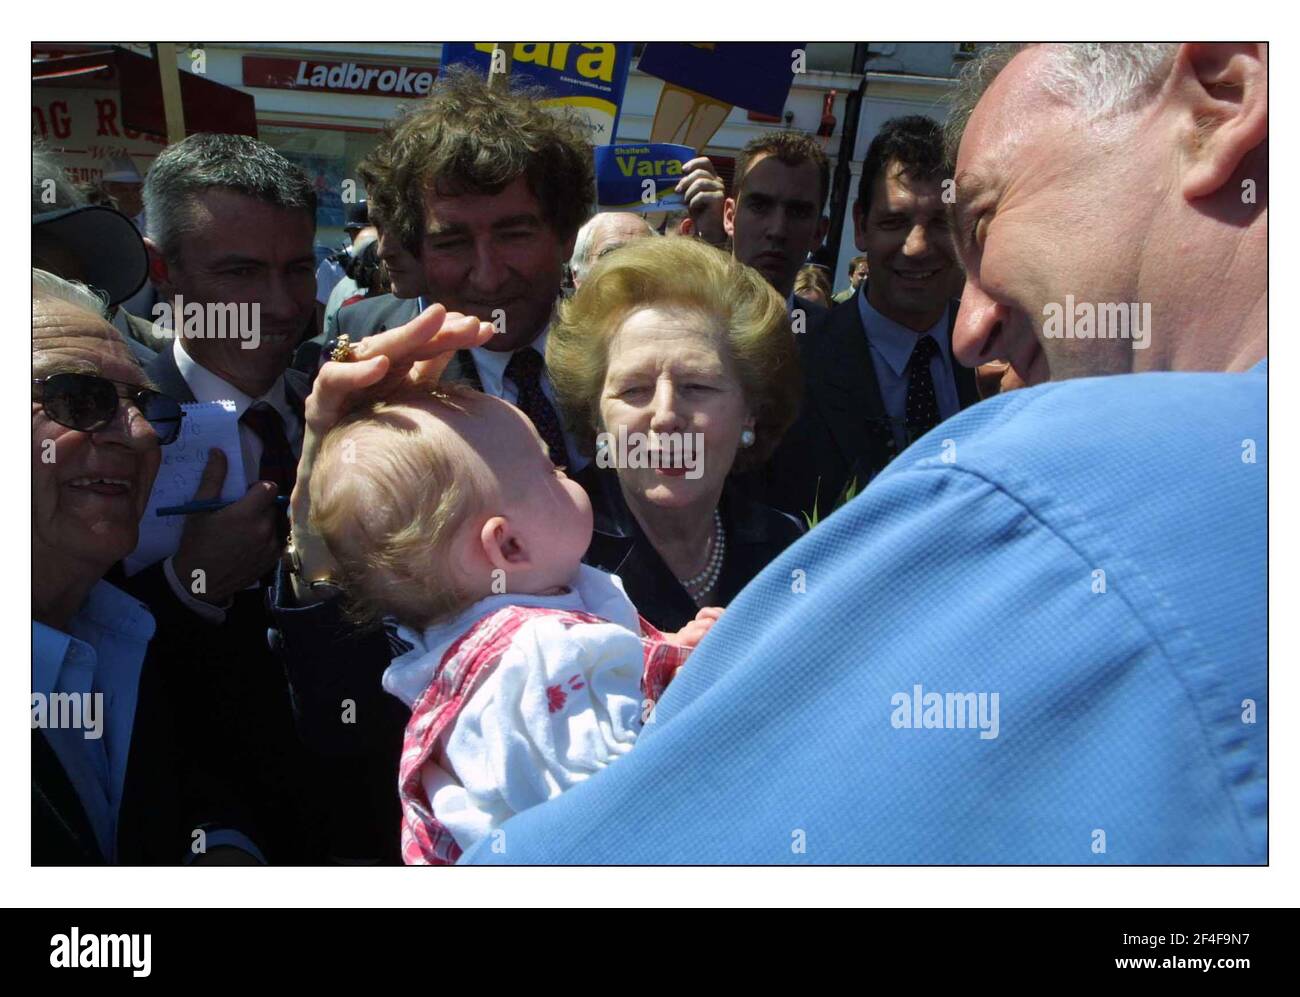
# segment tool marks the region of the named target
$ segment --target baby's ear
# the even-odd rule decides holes
[[[530,559],[520,537],[512,528],[508,518],[500,516],[492,516],[483,525],[480,535],[480,541],[484,554],[493,566],[508,571],[518,570],[530,566]]]

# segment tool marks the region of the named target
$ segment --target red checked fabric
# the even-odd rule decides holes
[[[422,766],[433,757],[443,735],[451,730],[480,680],[497,664],[519,630],[529,620],[539,616],[559,617],[566,627],[578,624],[608,622],[591,614],[578,611],[516,606],[498,610],[479,621],[448,649],[432,682],[415,702],[406,730],[399,772],[399,788],[402,810],[401,842],[404,862],[413,865],[443,865],[455,863],[462,851],[447,828],[437,820],[420,778]],[[639,617],[644,660],[641,687],[646,699],[656,702],[692,649],[669,643],[661,632]]]

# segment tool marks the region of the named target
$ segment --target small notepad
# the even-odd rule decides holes
[[[184,504],[194,499],[211,448],[223,450],[227,461],[227,471],[220,497],[223,501],[234,501],[243,497],[247,490],[238,420],[234,401],[225,401],[182,403],[184,415],[180,434],[174,442],[162,447],[162,461],[140,528],[138,546],[125,561],[126,574],[131,575],[174,554],[178,548],[187,516],[156,516],[157,508]]]

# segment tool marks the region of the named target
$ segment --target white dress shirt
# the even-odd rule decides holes
[[[261,397],[253,398],[203,367],[186,352],[182,345],[182,336],[173,341],[173,354],[179,372],[197,401],[202,402],[229,400],[235,404],[236,415],[239,419],[256,402],[265,402],[275,409],[283,421],[286,436],[292,449],[297,453],[301,452],[303,429],[302,422],[289,404],[283,373]],[[240,437],[246,482],[250,484],[258,480],[262,449],[261,440],[253,430],[240,423]]]
[[[484,392],[517,405],[518,389],[514,382],[505,378],[505,370],[514,354],[513,351],[495,351],[476,346],[469,351],[474,361]],[[585,467],[590,460],[581,454],[573,437],[563,423],[563,413],[557,401],[548,370],[543,366],[541,381],[542,392],[555,410],[564,434],[567,454],[569,459],[568,468],[575,471]],[[529,344],[545,361],[547,341],[549,334],[549,328]]]
[[[283,373],[260,398],[253,398],[206,369],[191,357],[183,347],[183,337],[177,337],[172,344],[173,356],[180,374],[196,401],[205,402],[228,400],[234,402],[237,418],[241,418],[252,405],[260,401],[269,404],[280,415],[291,448],[296,454],[301,452],[304,426],[289,404]],[[224,622],[225,614],[222,608],[194,597],[176,575],[173,560],[170,556],[164,563],[164,574],[172,590],[182,603],[202,618],[214,624]],[[261,440],[252,429],[241,423],[239,428],[245,480],[249,484],[258,480],[263,447]]]

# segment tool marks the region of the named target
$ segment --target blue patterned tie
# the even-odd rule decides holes
[[[565,466],[568,462],[564,437],[558,417],[553,407],[542,391],[541,374],[544,364],[542,356],[533,347],[525,347],[514,352],[505,370],[505,376],[515,384],[518,390],[517,407],[531,419],[549,450],[552,462],[558,466]]]

